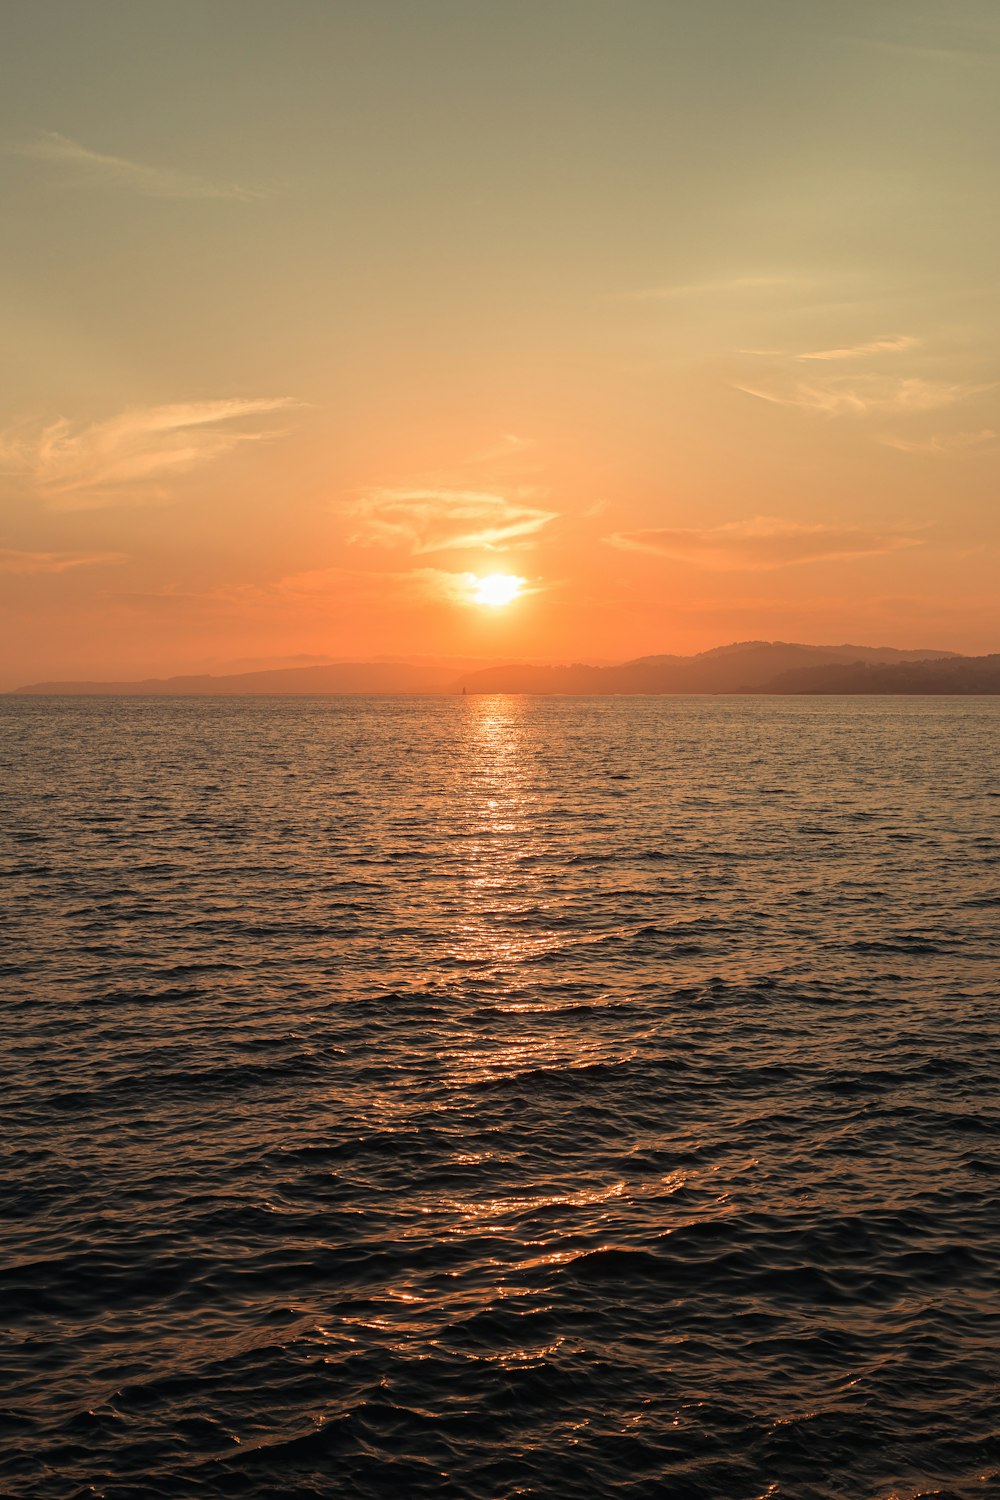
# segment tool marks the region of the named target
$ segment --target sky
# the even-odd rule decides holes
[[[289,0],[0,0],[0,312],[0,688],[47,678],[146,676],[400,655],[595,662],[758,639],[1000,650],[1000,353],[1000,12],[993,0]],[[499,608],[475,602],[477,580],[496,573],[524,580],[519,597]]]

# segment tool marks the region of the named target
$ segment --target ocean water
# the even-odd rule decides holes
[[[1000,699],[473,699],[0,699],[0,804],[3,818],[0,1493],[15,1500],[147,1497],[665,1497],[669,1500],[877,1500],[1000,1495],[1000,1006]]]

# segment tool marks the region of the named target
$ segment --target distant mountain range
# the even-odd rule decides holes
[[[535,666],[495,667],[467,674],[461,681],[468,692],[570,693],[575,694],[682,694],[829,691],[821,684],[826,671],[865,664],[894,670],[897,665],[955,658],[952,653],[932,650],[902,650],[849,645],[832,647],[754,641],[717,648],[692,656],[648,656],[607,668],[581,665],[553,667]],[[798,673],[802,681],[781,687],[782,677]],[[806,682],[806,677],[815,678],[816,686]]]
[[[1000,653],[981,657],[957,657],[906,661],[894,664],[863,662],[793,670],[781,674],[771,683],[758,691],[776,694],[962,694],[970,695],[1000,694]]]
[[[62,681],[37,683],[15,690],[19,694],[48,695],[193,696],[283,695],[288,696],[337,695],[401,695],[455,692],[455,669],[405,663],[364,662],[251,671],[225,675],[190,675],[127,681]]]
[[[224,675],[183,676],[126,681],[41,682],[17,689],[18,694],[43,695],[209,696],[272,695],[418,695],[452,693],[487,694],[982,694],[1000,694],[1000,654],[972,658],[933,649],[904,650],[847,645],[830,647],[755,640],[717,648],[691,656],[647,656],[613,666],[512,664],[456,673],[454,662],[363,662],[266,670]]]

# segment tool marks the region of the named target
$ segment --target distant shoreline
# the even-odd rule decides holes
[[[330,699],[379,700],[490,698],[547,698],[607,700],[643,698],[767,699],[786,698],[988,698],[1000,696],[1000,687],[985,689],[891,689],[840,691],[829,689],[770,691],[762,689],[724,692],[696,691],[575,692],[514,690],[480,690],[464,695],[453,691],[399,692],[247,692],[241,693],[147,692],[7,690],[0,697],[24,699],[93,699],[179,701],[312,701]]]
[[[591,697],[596,696],[708,696],[757,694],[771,696],[991,696],[1000,693],[1000,653],[975,657],[940,650],[752,641],[716,648],[688,657],[665,655],[644,656],[615,665],[506,663],[457,672],[455,662],[359,661],[218,675],[192,674],[124,680],[46,680],[11,689],[7,696],[224,697],[326,697],[507,695]]]

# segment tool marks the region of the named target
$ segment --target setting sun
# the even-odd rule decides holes
[[[507,605],[520,595],[527,580],[511,575],[493,574],[482,578],[476,578],[473,585],[472,602],[494,608],[498,608]]]

